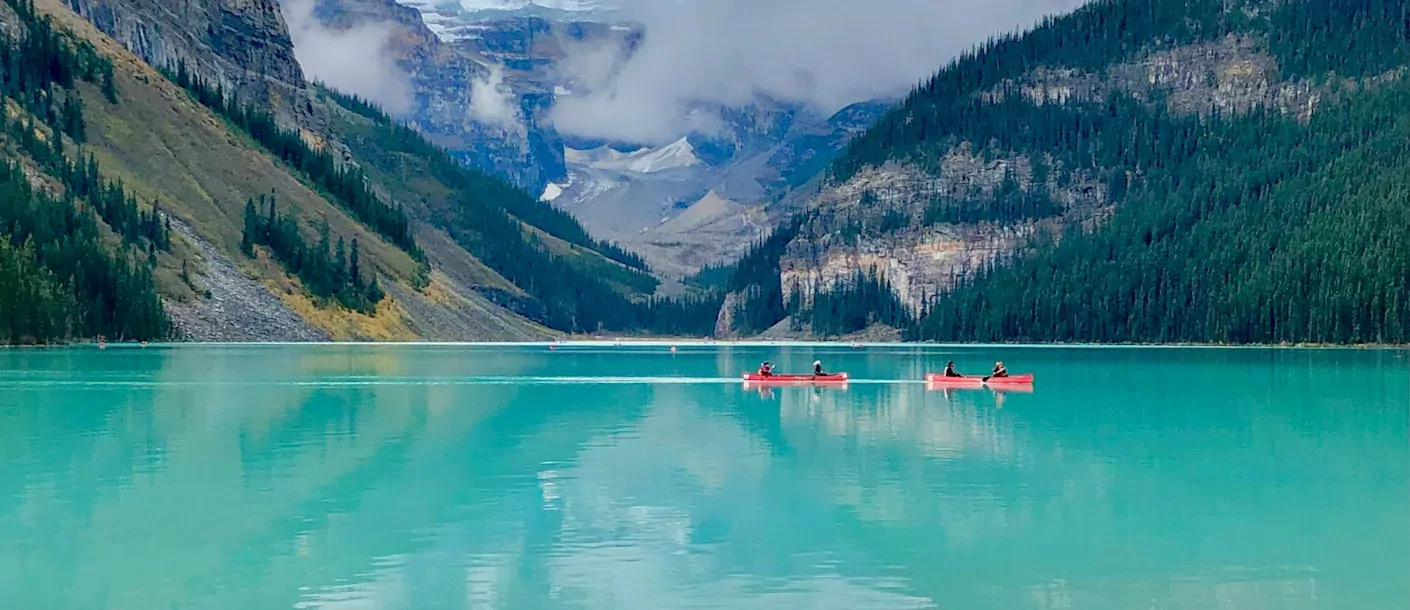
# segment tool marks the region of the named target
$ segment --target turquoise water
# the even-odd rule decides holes
[[[118,347],[0,351],[0,607],[19,610],[78,609],[756,609],[1410,609],[1410,358],[1398,351],[1164,349],[684,347],[674,355],[662,347],[272,346]],[[997,359],[1038,377],[1032,393],[930,390],[915,381],[949,358],[964,372],[982,372]],[[845,387],[746,388],[735,379],[767,357],[784,372],[806,370],[817,356],[856,379]]]

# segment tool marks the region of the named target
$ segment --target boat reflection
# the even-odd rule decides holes
[[[1014,384],[998,385],[961,385],[950,383],[927,382],[925,386],[928,391],[940,391],[945,392],[947,396],[952,392],[991,391],[995,393],[1009,393],[1030,394],[1034,393],[1034,386],[1030,384],[1018,385]]]
[[[764,398],[773,398],[774,390],[780,388],[811,388],[815,392],[822,390],[846,392],[849,388],[849,384],[845,382],[815,383],[805,381],[785,382],[773,381],[767,382],[743,381],[743,389],[747,391],[758,391],[760,396]]]

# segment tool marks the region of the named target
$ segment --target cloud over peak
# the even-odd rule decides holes
[[[574,48],[559,69],[586,82],[592,93],[560,100],[552,115],[557,129],[574,135],[644,142],[665,142],[702,127],[690,112],[702,104],[738,105],[760,96],[809,105],[826,114],[855,102],[901,94],[954,57],[993,34],[1027,27],[1043,16],[1076,8],[1081,0],[658,0],[622,0],[624,14],[645,26],[645,39],[630,57],[616,47]]]
[[[294,45],[296,58],[307,76],[343,92],[355,94],[375,102],[393,115],[404,115],[412,110],[413,96],[409,77],[396,61],[389,44],[394,31],[392,24],[380,23],[361,24],[344,30],[327,27],[318,20],[314,12],[316,0],[280,0],[282,11]]]

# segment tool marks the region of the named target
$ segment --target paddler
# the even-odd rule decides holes
[[[820,360],[816,360],[813,364],[814,368],[814,376],[822,376],[825,374]]]
[[[941,376],[948,377],[963,377],[954,370],[954,361],[949,361],[946,365],[944,370]]]
[[[1008,373],[1004,365],[1001,361],[996,363],[989,377],[993,378],[996,377],[1007,377]]]
[[[758,371],[758,375],[766,377],[773,375],[773,368],[771,363],[767,362],[762,363]]]

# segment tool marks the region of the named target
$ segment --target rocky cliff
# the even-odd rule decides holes
[[[285,122],[295,121],[305,110],[301,106],[304,79],[278,0],[192,0],[177,2],[165,0],[63,0],[68,6],[149,64],[158,67],[171,67],[180,61],[204,77],[219,82],[226,90],[236,91],[242,99],[274,109]]]
[[[342,31],[376,23],[393,30],[389,46],[407,77],[415,101],[404,117],[467,163],[506,177],[579,217],[594,234],[639,252],[664,273],[679,276],[731,259],[792,208],[775,204],[791,189],[807,181],[888,107],[882,101],[857,104],[827,117],[801,104],[763,98],[735,106],[699,102],[696,112],[719,117],[717,132],[682,134],[684,140],[646,148],[638,143],[598,141],[559,135],[549,118],[555,104],[566,97],[590,94],[587,75],[575,72],[574,52],[618,48],[623,62],[648,34],[638,24],[612,21],[612,13],[601,10],[551,10],[532,5],[510,10],[461,11],[443,4],[386,0],[317,0],[317,17],[325,26]],[[640,158],[672,157],[670,164],[602,165],[604,146]]]
[[[803,204],[816,215],[804,233],[791,243],[781,263],[782,284],[787,297],[837,289],[860,269],[875,269],[884,274],[900,299],[919,315],[928,299],[1024,249],[1034,235],[1057,236],[1070,229],[1096,226],[1110,211],[1108,193],[1110,176],[1101,168],[1069,169],[1048,157],[1040,190],[1057,205],[1052,216],[1018,221],[928,222],[925,211],[937,202],[967,200],[996,206],[996,188],[1011,174],[1024,192],[1033,190],[1031,155],[1011,150],[986,148],[985,144],[951,136],[934,160],[920,161],[902,158],[879,167],[868,167],[843,182],[830,181]],[[1015,94],[1035,104],[1063,105],[1098,102],[1114,94],[1126,95],[1147,105],[1159,105],[1174,116],[1236,115],[1269,108],[1305,122],[1327,96],[1376,84],[1399,72],[1368,79],[1313,80],[1288,77],[1268,50],[1268,38],[1252,34],[1232,34],[1205,42],[1171,46],[1157,45],[1132,59],[1110,65],[1100,72],[1041,66],[974,94],[987,102],[998,103]],[[882,226],[888,216],[903,220],[886,228],[849,235],[848,226]]]
[[[508,178],[534,193],[541,193],[547,183],[566,179],[563,143],[547,119],[556,91],[564,86],[552,72],[552,63],[563,56],[560,38],[608,35],[605,26],[596,30],[587,25],[562,24],[535,17],[513,17],[485,23],[471,36],[444,38],[432,31],[416,9],[388,0],[316,0],[315,15],[324,26],[343,31],[370,25],[390,29],[388,48],[408,80],[412,103],[402,114],[436,142],[468,164]]]

